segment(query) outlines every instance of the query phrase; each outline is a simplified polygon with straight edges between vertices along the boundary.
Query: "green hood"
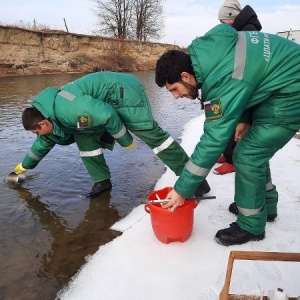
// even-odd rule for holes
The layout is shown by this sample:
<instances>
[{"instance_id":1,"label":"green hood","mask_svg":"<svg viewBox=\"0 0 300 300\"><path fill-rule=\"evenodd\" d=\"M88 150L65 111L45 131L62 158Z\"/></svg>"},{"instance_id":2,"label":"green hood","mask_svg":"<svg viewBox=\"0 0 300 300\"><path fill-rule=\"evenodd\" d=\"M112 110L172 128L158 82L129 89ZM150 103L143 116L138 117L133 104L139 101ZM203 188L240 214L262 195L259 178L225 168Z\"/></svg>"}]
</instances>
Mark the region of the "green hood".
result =
<instances>
[{"instance_id":1,"label":"green hood","mask_svg":"<svg viewBox=\"0 0 300 300\"><path fill-rule=\"evenodd\" d=\"M191 57L192 61L193 68L195 72L197 82L207 86L215 83L216 78L223 74L225 75L228 71L232 71L233 65L231 66L231 70L228 70L228 68L224 68L224 64L222 64L223 59L228 56L233 57L232 53L232 49L234 49L238 38L238 34L235 29L228 25L221 24L215 27L206 33L203 37L195 39L188 48L188 51ZM213 49L213 54L211 50L211 49Z\"/></svg>"},{"instance_id":2,"label":"green hood","mask_svg":"<svg viewBox=\"0 0 300 300\"><path fill-rule=\"evenodd\" d=\"M50 118L51 120L55 120L54 111L53 109L55 97L60 90L58 88L52 87L48 87L38 94L36 98L33 100L32 105L38 109L43 115L46 118Z\"/></svg>"},{"instance_id":3,"label":"green hood","mask_svg":"<svg viewBox=\"0 0 300 300\"><path fill-rule=\"evenodd\" d=\"M60 89L53 87L49 87L45 89L33 100L32 105L38 109L42 114L45 118L50 119L53 125L53 134L64 138L68 138L69 136L62 130L58 124L58 122L56 119L54 111L54 104L55 98L60 90Z\"/></svg>"}]
</instances>

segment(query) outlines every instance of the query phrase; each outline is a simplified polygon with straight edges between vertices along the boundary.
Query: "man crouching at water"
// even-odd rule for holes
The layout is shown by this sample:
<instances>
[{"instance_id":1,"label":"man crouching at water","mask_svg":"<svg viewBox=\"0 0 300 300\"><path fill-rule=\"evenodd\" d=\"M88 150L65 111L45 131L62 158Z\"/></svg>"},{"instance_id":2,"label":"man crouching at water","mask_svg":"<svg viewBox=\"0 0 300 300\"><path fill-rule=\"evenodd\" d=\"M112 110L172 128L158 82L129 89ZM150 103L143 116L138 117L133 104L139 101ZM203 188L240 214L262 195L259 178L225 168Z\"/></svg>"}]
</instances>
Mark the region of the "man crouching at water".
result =
<instances>
[{"instance_id":1,"label":"man crouching at water","mask_svg":"<svg viewBox=\"0 0 300 300\"><path fill-rule=\"evenodd\" d=\"M235 180L235 194L234 199L238 208L237 220L227 228L218 231L215 238L218 243L226 245L242 244L252 240L262 240L265 236L266 221L274 221L277 216L278 192L272 183L269 162L273 155L291 139L300 127L300 45L278 36L259 32L238 32L229 25L218 25L203 36L195 39L188 48L188 53L174 50L166 52L157 62L155 79L158 86L165 87L176 99L180 97L198 98L198 89L201 89L202 104L205 112L204 132L192 155L168 196L170 200L164 207L173 209L184 203L184 199L192 195L199 184L204 180L227 145L233 131L238 142L233 154L233 161L236 169ZM251 118L249 112L253 112Z\"/></svg>"},{"instance_id":2,"label":"man crouching at water","mask_svg":"<svg viewBox=\"0 0 300 300\"><path fill-rule=\"evenodd\" d=\"M176 175L180 175L189 158L181 146L165 131L161 128L153 118L149 101L142 83L134 76L129 74L110 72L99 72L84 76L59 88L51 87L44 89L34 100L31 107L24 110L22 118L24 128L36 134L37 138L22 162L15 167L15 173L20 174L24 173L29 169L35 168L38 164L56 144L65 145L76 143L79 149L81 158L94 182L93 188L85 195L89 197L94 196L112 188L111 175L103 154L103 148L113 150L116 140L122 147L129 148L136 146L129 130L148 145L154 152ZM201 196L211 190L208 184L205 180L198 188L194 195Z\"/></svg>"}]
</instances>

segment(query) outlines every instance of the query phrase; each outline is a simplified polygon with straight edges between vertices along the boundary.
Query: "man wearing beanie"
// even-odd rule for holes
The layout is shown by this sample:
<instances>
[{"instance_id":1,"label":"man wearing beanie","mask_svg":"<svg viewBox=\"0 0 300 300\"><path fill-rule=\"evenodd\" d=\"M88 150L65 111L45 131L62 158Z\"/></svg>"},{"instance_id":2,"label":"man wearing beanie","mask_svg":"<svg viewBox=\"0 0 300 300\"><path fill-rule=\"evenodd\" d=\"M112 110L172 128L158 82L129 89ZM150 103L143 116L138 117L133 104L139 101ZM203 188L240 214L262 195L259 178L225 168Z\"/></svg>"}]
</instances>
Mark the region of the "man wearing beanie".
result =
<instances>
[{"instance_id":1,"label":"man wearing beanie","mask_svg":"<svg viewBox=\"0 0 300 300\"><path fill-rule=\"evenodd\" d=\"M226 0L222 6L221 7L218 14L218 19L222 21L224 20L233 19L241 12L241 6L238 0Z\"/></svg>"}]
</instances>

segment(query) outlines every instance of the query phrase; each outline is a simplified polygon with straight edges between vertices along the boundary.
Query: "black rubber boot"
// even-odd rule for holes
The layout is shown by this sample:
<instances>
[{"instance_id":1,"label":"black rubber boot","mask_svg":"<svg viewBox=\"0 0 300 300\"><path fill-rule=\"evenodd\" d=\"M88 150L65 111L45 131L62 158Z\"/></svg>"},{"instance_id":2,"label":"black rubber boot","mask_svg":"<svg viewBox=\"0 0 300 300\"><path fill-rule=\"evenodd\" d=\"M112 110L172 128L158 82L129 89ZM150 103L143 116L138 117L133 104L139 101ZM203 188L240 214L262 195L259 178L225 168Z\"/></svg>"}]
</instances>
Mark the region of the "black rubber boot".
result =
<instances>
[{"instance_id":1,"label":"black rubber boot","mask_svg":"<svg viewBox=\"0 0 300 300\"><path fill-rule=\"evenodd\" d=\"M243 244L250 241L256 241L263 240L265 236L265 232L261 233L262 234L255 235L241 229L236 222L232 222L234 223L231 223L229 228L226 228L218 231L215 237L215 240L220 244L226 246Z\"/></svg>"},{"instance_id":2,"label":"black rubber boot","mask_svg":"<svg viewBox=\"0 0 300 300\"><path fill-rule=\"evenodd\" d=\"M237 206L235 202L234 202L230 204L228 210L229 208L229 212L234 213L232 214L238 215L239 212ZM274 222L277 217L277 214L269 214L271 215L267 215L267 222Z\"/></svg>"},{"instance_id":3,"label":"black rubber boot","mask_svg":"<svg viewBox=\"0 0 300 300\"><path fill-rule=\"evenodd\" d=\"M112 185L110 179L108 179L103 181L95 183L91 191L85 194L85 196L90 197L96 196L97 195L107 190L111 190L112 189Z\"/></svg>"},{"instance_id":4,"label":"black rubber boot","mask_svg":"<svg viewBox=\"0 0 300 300\"><path fill-rule=\"evenodd\" d=\"M194 195L196 197L201 197L205 194L209 192L210 192L211 189L206 179L205 178L198 187Z\"/></svg>"}]
</instances>

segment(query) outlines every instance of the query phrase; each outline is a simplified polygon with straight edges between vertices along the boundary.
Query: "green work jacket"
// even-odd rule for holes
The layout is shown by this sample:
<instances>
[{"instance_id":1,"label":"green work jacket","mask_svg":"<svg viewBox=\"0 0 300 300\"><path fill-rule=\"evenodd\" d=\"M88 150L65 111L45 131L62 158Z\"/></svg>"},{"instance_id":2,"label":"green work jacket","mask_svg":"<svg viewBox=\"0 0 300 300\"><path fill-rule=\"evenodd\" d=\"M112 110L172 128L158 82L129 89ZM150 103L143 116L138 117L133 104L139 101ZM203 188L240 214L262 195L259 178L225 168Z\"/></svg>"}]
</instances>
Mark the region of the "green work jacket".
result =
<instances>
[{"instance_id":1,"label":"green work jacket","mask_svg":"<svg viewBox=\"0 0 300 300\"><path fill-rule=\"evenodd\" d=\"M45 117L50 119L54 127L52 135L38 136L22 163L24 167L30 169L34 168L43 157L53 148L55 144L66 145L74 142L74 135L97 134L100 138L104 132L108 132L121 146L127 147L134 141L128 130L137 130L152 129L154 122L149 101L142 83L134 76L130 74L109 72L97 72L82 77L74 81L63 86L61 89L53 87L46 88L36 97L32 103ZM109 145L102 143L103 148L107 147L112 150L113 144Z\"/></svg>"},{"instance_id":2,"label":"green work jacket","mask_svg":"<svg viewBox=\"0 0 300 300\"><path fill-rule=\"evenodd\" d=\"M218 158L223 152L237 125L241 121L250 123L248 112L253 111L251 123L264 123L276 124L297 131L300 119L300 45L294 42L275 35L254 31L238 32L230 26L221 24L215 27L203 36L195 39L188 48L197 82L202 85L201 92L202 101L206 117L204 125L204 132L191 157L175 185L175 190L183 196L190 197L196 189L198 185L208 174ZM256 108L269 102L264 112L257 113Z\"/></svg>"}]
</instances>

